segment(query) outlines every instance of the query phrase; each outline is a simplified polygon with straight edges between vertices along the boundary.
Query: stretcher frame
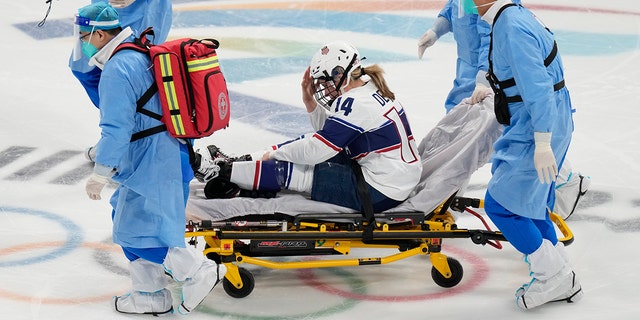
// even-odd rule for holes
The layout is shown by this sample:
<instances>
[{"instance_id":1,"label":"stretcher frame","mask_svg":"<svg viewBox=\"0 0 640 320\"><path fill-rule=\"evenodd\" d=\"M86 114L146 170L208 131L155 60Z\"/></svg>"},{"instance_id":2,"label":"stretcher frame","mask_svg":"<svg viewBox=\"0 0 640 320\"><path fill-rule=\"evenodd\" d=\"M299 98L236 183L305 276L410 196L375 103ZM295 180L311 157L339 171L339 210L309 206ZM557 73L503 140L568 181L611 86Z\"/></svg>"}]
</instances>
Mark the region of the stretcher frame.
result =
<instances>
[{"instance_id":1,"label":"stretcher frame","mask_svg":"<svg viewBox=\"0 0 640 320\"><path fill-rule=\"evenodd\" d=\"M253 291L255 283L253 275L241 264L249 264L274 269L304 269L380 265L394 262L418 255L429 255L432 264L431 275L436 284L445 288L455 287L463 278L463 267L459 261L442 253L442 239L457 238L470 238L473 243L481 245L489 244L501 249L499 241L507 241L499 231L492 231L480 216L476 214L485 224L486 229L464 229L456 225L451 210L461 212L466 211L474 213L470 208L483 208L482 199L459 197L455 194L432 212L378 213L374 215L376 223L370 238L364 238L368 226L363 214L328 213L291 215L275 213L271 216L264 215L220 221L205 220L188 223L185 235L191 245L197 246L199 237L205 240L204 253L208 258L225 265L227 270L223 283L224 290L231 297L244 298ZM263 259L267 257L294 257L328 255L348 256L352 248L397 249L397 253L382 257L325 259L317 260L275 261ZM573 234L560 215L550 212L551 219L563 236L558 239L567 246L573 241Z\"/></svg>"}]
</instances>

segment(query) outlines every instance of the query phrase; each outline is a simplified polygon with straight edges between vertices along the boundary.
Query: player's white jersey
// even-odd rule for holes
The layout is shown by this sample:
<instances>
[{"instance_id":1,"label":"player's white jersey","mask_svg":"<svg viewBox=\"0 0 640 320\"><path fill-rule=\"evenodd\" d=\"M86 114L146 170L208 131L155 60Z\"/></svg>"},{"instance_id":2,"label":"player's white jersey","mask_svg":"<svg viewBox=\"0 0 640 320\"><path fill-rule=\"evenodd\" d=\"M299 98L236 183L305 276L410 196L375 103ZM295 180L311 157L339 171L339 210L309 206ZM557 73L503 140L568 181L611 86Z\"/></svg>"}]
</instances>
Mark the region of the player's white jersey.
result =
<instances>
[{"instance_id":1,"label":"player's white jersey","mask_svg":"<svg viewBox=\"0 0 640 320\"><path fill-rule=\"evenodd\" d=\"M401 201L407 198L419 181L422 169L417 147L404 110L398 101L392 101L379 94L374 83L370 82L363 86L352 89L336 99L333 103L323 127L315 133L279 146L272 154L273 159L302 164L316 164L329 159L342 151L361 165L364 177L367 183L390 198ZM317 108L314 117L325 117L320 112L323 108Z\"/></svg>"}]
</instances>

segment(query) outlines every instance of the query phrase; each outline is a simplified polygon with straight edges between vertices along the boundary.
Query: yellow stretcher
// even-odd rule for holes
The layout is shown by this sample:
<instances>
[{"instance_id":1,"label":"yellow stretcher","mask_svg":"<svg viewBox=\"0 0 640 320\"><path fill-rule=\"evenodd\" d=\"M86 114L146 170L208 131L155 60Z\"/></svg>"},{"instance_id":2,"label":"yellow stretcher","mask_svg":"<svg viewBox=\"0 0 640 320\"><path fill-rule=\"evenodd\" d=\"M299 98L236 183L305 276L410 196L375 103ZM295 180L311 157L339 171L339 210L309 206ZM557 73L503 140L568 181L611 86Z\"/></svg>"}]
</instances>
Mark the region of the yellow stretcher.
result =
<instances>
[{"instance_id":1,"label":"yellow stretcher","mask_svg":"<svg viewBox=\"0 0 640 320\"><path fill-rule=\"evenodd\" d=\"M437 285L447 288L454 287L462 280L463 267L457 260L442 253L442 241L446 238L470 238L475 244L499 246L499 241L506 241L500 232L492 231L485 222L486 229L466 229L458 227L450 210L474 212L468 208L483 208L483 201L479 199L460 197L454 195L432 212L383 213L375 214L375 227L368 225L362 214L302 214L294 216L276 213L272 215L258 215L222 221L205 220L196 222L189 222L185 236L194 247L201 236L206 243L203 253L209 258L225 265L227 270L223 284L224 289L231 297L240 298L248 296L254 289L255 280L251 272L239 266L245 263L275 269L322 268L387 264L417 255L429 255L432 264L431 277ZM290 257L332 255L348 256L352 248L387 248L398 249L397 253L384 257L360 258L342 258L325 260L273 261L263 257ZM573 241L573 235L565 222L556 213L551 213L552 220L563 235L559 240L568 245Z\"/></svg>"}]
</instances>

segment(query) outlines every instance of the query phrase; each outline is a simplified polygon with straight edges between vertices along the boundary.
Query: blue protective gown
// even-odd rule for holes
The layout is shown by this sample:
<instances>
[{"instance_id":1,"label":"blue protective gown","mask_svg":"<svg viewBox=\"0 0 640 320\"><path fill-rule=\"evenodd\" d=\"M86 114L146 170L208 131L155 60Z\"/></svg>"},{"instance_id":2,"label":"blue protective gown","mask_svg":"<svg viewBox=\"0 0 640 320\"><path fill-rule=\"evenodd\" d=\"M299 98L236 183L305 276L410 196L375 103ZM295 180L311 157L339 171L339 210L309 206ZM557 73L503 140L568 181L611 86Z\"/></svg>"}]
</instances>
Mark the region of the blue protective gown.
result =
<instances>
[{"instance_id":1,"label":"blue protective gown","mask_svg":"<svg viewBox=\"0 0 640 320\"><path fill-rule=\"evenodd\" d=\"M504 89L506 96L521 95L523 102L509 103L510 125L505 127L501 137L494 144L495 151L492 161L492 177L488 186L488 193L506 209L518 215L535 219L545 219L548 198L553 185L539 183L533 161L535 148L533 132L552 132L551 144L557 163L561 165L569 146L573 129L572 108L569 93L566 87L554 92L553 85L564 79L562 60L559 54L548 67L544 67L544 60L551 53L554 43L553 34L540 23L528 9L518 6L514 6L505 9L493 25L493 48L492 57L494 73L501 82L510 78L515 78L516 86Z\"/></svg>"},{"instance_id":2,"label":"blue protective gown","mask_svg":"<svg viewBox=\"0 0 640 320\"><path fill-rule=\"evenodd\" d=\"M122 28L130 27L137 36L148 27L152 26L154 30L155 36L151 41L156 44L162 43L166 41L172 22L172 5L171 0L136 0L130 5L124 8L116 8ZM69 65L75 77L79 80L93 104L97 107L99 106L98 84L100 80L100 69L94 66L88 66L89 59L83 55L81 59L74 61L72 55L69 61ZM92 0L91 3L100 2L106 0Z\"/></svg>"},{"instance_id":3,"label":"blue protective gown","mask_svg":"<svg viewBox=\"0 0 640 320\"><path fill-rule=\"evenodd\" d=\"M158 120L136 112L136 101L153 82L152 73L149 69L150 61L147 55L131 50L123 50L115 55L104 65L99 86L101 137L96 148L96 166L116 168L117 172L112 179L120 184L110 201L114 209L113 224L113 241L123 247L136 248L184 247L185 209L186 200L183 194L183 177L180 147L178 140L170 136L166 131L131 142L131 134L161 124ZM158 96L154 95L144 108L157 113L162 113Z\"/></svg>"},{"instance_id":4,"label":"blue protective gown","mask_svg":"<svg viewBox=\"0 0 640 320\"><path fill-rule=\"evenodd\" d=\"M477 14L469 14L459 15L459 0L449 0L439 14L438 17L442 17L449 21L450 30L442 30L446 32L452 32L457 45L456 76L453 82L453 86L448 95L445 102L445 107L447 112L460 103L463 99L471 96L475 88L477 73L481 70L485 71L488 70L488 55L490 27L486 22L482 21ZM438 37L442 36L441 31L435 30Z\"/></svg>"}]
</instances>

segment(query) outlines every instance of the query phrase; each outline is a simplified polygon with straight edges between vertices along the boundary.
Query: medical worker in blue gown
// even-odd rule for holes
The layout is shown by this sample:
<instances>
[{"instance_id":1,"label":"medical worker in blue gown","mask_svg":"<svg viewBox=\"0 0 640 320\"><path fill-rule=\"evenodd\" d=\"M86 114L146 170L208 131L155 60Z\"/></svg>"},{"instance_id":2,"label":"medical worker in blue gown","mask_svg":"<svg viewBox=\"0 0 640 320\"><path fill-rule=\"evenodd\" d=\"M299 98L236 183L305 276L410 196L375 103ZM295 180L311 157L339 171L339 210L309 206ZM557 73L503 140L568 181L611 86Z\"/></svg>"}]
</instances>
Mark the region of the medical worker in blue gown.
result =
<instances>
[{"instance_id":1,"label":"medical worker in blue gown","mask_svg":"<svg viewBox=\"0 0 640 320\"><path fill-rule=\"evenodd\" d=\"M116 10L105 2L97 2L79 9L75 20L81 52L89 58L89 62L102 70L99 86L99 101L101 137L97 145L94 169L86 185L86 192L91 199L100 200L103 186L111 179L119 185L110 200L113 210L113 241L122 247L125 255L130 261L131 292L115 298L113 305L118 312L126 313L159 315L173 312L173 302L171 293L167 288L167 278L165 271L182 284L182 301L178 307L180 313L187 314L201 303L225 273L226 269L205 258L201 252L191 247L185 247L185 187L188 183L181 168L189 165L181 156L180 148L181 142L164 131L131 142L132 134L160 124L158 120L136 112L136 102L155 80L149 66L151 61L147 55L133 50L124 50L112 56L112 52L120 43L133 40L133 30L129 27L122 29ZM149 111L161 113L159 97L155 94L145 106Z\"/></svg>"},{"instance_id":2,"label":"medical worker in blue gown","mask_svg":"<svg viewBox=\"0 0 640 320\"><path fill-rule=\"evenodd\" d=\"M109 0L109 2L119 14L119 21L123 27L130 27L135 35L137 36L148 27L153 27L155 36L149 39L152 43L157 44L165 42L169 33L172 21L172 0ZM98 85L100 80L101 69L95 66L89 64L89 60L85 55L81 54L80 48L76 48L73 52L69 60L69 66L73 74L79 81L85 90L93 104L97 107L99 107ZM91 146L85 150L85 156L89 161L93 161L95 156L95 146ZM188 150L185 145L182 150L184 157L188 157ZM106 2L106 0L91 0L91 3L102 2ZM185 168L185 173L192 169Z\"/></svg>"},{"instance_id":3,"label":"medical worker in blue gown","mask_svg":"<svg viewBox=\"0 0 640 320\"><path fill-rule=\"evenodd\" d=\"M482 19L492 26L492 42L489 55L490 65L498 81L507 83L511 78L515 83L509 84L503 83L502 88L508 100L509 123L505 126L502 134L495 143L492 161L492 177L488 185L484 206L486 213L514 247L525 255L525 260L529 265L532 279L516 291L516 304L523 309L531 309L551 301L577 302L583 294L580 284L568 260L563 244L558 241L554 225L550 219L548 205L553 202L553 192L554 182L567 152L574 127L572 116L573 111L568 89L564 85L563 65L555 43L553 34L527 9L508 0L473 0Z\"/></svg>"},{"instance_id":4,"label":"medical worker in blue gown","mask_svg":"<svg viewBox=\"0 0 640 320\"><path fill-rule=\"evenodd\" d=\"M448 0L429 30L425 32L418 42L418 57L422 58L426 49L434 44L442 36L451 31L457 46L456 73L452 88L449 93L445 102L445 108L447 113L465 98L470 98L470 103L475 104L481 102L491 90L485 75L488 69L488 58L490 25L481 19L478 14L465 12L465 5L471 10L475 9L473 1ZM575 209L578 202L588 190L591 182L589 177L572 170L571 165L565 159L558 183L555 187L555 197L556 203L552 204L553 210L564 218L571 215ZM513 0L513 4L520 4L521 0Z\"/></svg>"},{"instance_id":5,"label":"medical worker in blue gown","mask_svg":"<svg viewBox=\"0 0 640 320\"><path fill-rule=\"evenodd\" d=\"M422 58L426 49L434 44L439 38L452 31L457 47L456 74L452 87L445 101L445 108L447 113L465 98L471 98L471 104L478 103L484 99L490 91L488 82L484 76L488 68L487 58L489 43L490 26L476 14L469 14L464 12L464 0L448 0L431 27L422 36L418 42L418 58ZM514 3L520 3L520 0L515 0ZM466 5L473 5L472 1Z\"/></svg>"}]
</instances>

